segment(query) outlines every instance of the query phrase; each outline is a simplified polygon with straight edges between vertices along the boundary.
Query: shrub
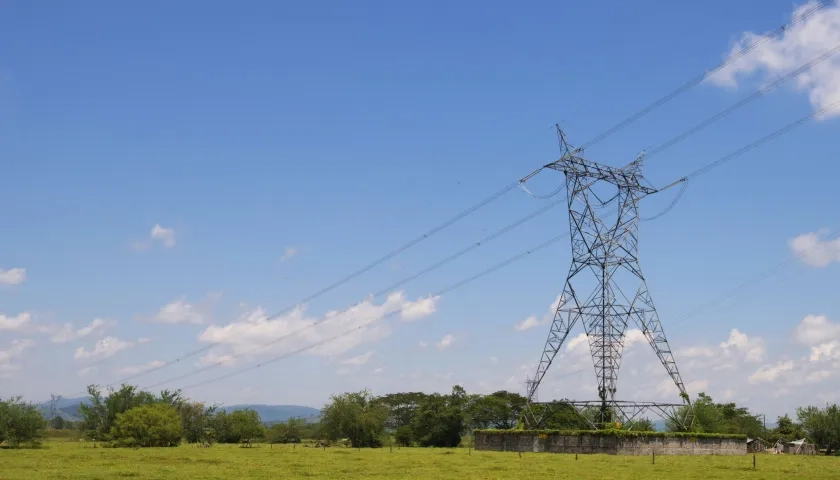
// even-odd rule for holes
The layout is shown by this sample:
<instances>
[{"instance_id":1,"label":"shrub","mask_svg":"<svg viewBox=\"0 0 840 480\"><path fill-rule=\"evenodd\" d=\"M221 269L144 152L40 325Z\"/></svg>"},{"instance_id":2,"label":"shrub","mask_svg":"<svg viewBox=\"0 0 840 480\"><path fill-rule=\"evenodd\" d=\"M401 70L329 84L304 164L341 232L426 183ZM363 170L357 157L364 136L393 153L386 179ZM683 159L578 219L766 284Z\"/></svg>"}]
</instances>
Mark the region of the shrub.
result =
<instances>
[{"instance_id":1,"label":"shrub","mask_svg":"<svg viewBox=\"0 0 840 480\"><path fill-rule=\"evenodd\" d=\"M164 447L177 446L180 442L182 435L182 429L179 415L175 408L169 405L159 403L144 405L132 408L125 412L117 415L115 423L110 432L115 446Z\"/></svg>"}]
</instances>

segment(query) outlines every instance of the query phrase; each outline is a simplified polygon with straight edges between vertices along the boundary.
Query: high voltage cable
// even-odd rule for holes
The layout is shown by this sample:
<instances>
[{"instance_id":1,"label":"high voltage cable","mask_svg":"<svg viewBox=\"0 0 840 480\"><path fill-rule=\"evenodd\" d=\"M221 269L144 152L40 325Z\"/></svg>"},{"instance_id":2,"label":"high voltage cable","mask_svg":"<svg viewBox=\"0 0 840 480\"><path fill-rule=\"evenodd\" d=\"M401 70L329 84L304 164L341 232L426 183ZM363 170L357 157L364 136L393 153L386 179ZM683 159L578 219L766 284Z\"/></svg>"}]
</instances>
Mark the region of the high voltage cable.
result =
<instances>
[{"instance_id":1,"label":"high voltage cable","mask_svg":"<svg viewBox=\"0 0 840 480\"><path fill-rule=\"evenodd\" d=\"M770 134L687 175L683 179L693 178L725 163L791 130L839 105L839 100ZM361 325L347 330L327 339L300 348L273 358L267 361L238 370L225 375L191 385L184 388L191 388L231 377L292 356L306 351L359 330L371 323L393 316L402 312L397 310L371 320ZM448 287L435 294L436 297L473 281L519 260L556 242L570 235L565 233L510 258L476 275ZM173 380L168 380L154 385L156 386ZM189 375L183 375L177 378L182 378Z\"/></svg>"},{"instance_id":2,"label":"high voltage cable","mask_svg":"<svg viewBox=\"0 0 840 480\"><path fill-rule=\"evenodd\" d=\"M594 145L603 140L669 101L776 36L809 17L819 10L830 4L832 0L822 0L816 5L801 13L782 26L758 39L720 64L686 83L582 145L579 149L583 149ZM292 310L299 305L309 302L357 277L418 244L485 206L522 184L520 180L506 186L500 190L435 227L376 260L308 296L277 314L271 315L268 319L276 318ZM189 352L164 364L127 377L125 381L163 369L171 365L209 350L221 343L215 342ZM691 131L683 132L684 138L673 138L668 144L658 147L651 155L659 152L717 120L708 119L706 125L696 126ZM754 94L754 98L747 97L726 111L718 114L720 118L760 96L771 88L766 87ZM785 76L770 85L775 86L800 73L802 71ZM670 210L672 206L662 212L658 217ZM551 195L558 194L562 187Z\"/></svg>"},{"instance_id":3,"label":"high voltage cable","mask_svg":"<svg viewBox=\"0 0 840 480\"><path fill-rule=\"evenodd\" d=\"M557 200L513 222L478 241L473 243L433 264L428 267L398 281L373 294L370 298L377 298L386 294L403 285L445 265L505 234L565 202L564 200ZM234 359L248 355L258 350L271 346L314 327L328 322L342 319L340 314L333 318L326 318L322 319L283 335L267 343L259 345L245 352L231 356ZM217 363L205 366L177 377L146 387L150 388L202 372L222 365L222 361ZM365 302L361 301L345 309L344 312L349 311Z\"/></svg>"},{"instance_id":4,"label":"high voltage cable","mask_svg":"<svg viewBox=\"0 0 840 480\"><path fill-rule=\"evenodd\" d=\"M787 23L758 39L713 68L687 82L668 94L604 132L582 145L579 149L581 150L598 143L619 130L634 122L640 118L711 76L783 32L792 26L809 17L821 9L831 4L833 0L822 0L817 4L793 18Z\"/></svg>"},{"instance_id":5,"label":"high voltage cable","mask_svg":"<svg viewBox=\"0 0 840 480\"><path fill-rule=\"evenodd\" d=\"M745 98L732 106L673 138L655 149L652 154L659 153L685 139L692 134L735 110L749 103L779 84L790 79L840 51L840 44L838 46L764 88ZM372 295L378 297L398 287L457 259L469 252L559 205L564 200L557 200L510 224L505 227L426 268L389 286ZM837 106L840 102L836 102L760 139L693 172L674 183L685 182L689 179L700 175L791 130ZM174 361L136 374L123 380L127 381L154 372L188 357L208 350L220 344L220 342L214 342ZM242 356L274 344L332 319L322 319L278 338L267 344L259 345L250 351L237 355ZM654 220L669 212L677 203L685 191L686 182L683 187L667 208L654 216L642 219L644 221ZM186 376L202 372L222 364L216 363L186 374Z\"/></svg>"},{"instance_id":6,"label":"high voltage cable","mask_svg":"<svg viewBox=\"0 0 840 480\"><path fill-rule=\"evenodd\" d=\"M272 358L254 365L249 366L227 374L190 385L183 389L193 388L218 381L256 369L317 347L360 330L369 325L378 321L387 319L401 313L401 310L395 310L382 316L371 319L361 325L348 329L336 335ZM461 280L437 292L432 296L441 296L481 278L522 259L534 253L550 246L567 237L567 233L552 238L542 243L503 261L479 273Z\"/></svg>"}]
</instances>

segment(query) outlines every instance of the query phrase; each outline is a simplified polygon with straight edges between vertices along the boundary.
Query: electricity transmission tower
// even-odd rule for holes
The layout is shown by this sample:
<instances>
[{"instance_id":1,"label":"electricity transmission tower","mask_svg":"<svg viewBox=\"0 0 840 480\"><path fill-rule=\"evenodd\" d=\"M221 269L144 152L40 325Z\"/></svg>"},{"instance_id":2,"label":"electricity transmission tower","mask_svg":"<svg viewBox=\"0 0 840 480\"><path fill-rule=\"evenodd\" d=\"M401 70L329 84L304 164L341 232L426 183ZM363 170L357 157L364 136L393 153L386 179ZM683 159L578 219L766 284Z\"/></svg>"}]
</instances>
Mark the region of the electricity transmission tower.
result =
<instances>
[{"instance_id":1,"label":"electricity transmission tower","mask_svg":"<svg viewBox=\"0 0 840 480\"><path fill-rule=\"evenodd\" d=\"M535 376L527 381L527 398L531 404L537 404L537 389L573 326L579 322L583 324L594 365L598 388L598 400L568 402L580 409L588 410L591 423L601 426L617 421L632 422L633 418L648 409L672 419L678 407L690 402L640 267L638 257L638 203L644 197L660 191L650 185L642 175L641 170L643 155L623 168L605 166L582 158L579 150L572 150L558 126L558 133L562 155L560 159L543 167L564 172L569 214L572 261L564 287ZM649 402L627 402L614 399L626 331L631 322L641 330L679 391L684 404L665 404ZM542 421L535 417L532 421L538 424ZM677 420L684 424L687 418Z\"/></svg>"}]
</instances>

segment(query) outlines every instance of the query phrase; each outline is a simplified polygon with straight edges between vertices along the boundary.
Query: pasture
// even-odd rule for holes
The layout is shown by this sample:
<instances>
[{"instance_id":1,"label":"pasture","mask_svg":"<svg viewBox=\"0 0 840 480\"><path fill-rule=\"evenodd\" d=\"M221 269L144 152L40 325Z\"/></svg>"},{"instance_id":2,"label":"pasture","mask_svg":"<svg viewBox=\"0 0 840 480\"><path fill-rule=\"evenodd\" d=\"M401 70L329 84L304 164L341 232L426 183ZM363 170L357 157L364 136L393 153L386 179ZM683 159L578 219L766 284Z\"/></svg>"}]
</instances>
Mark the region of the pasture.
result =
<instances>
[{"instance_id":1,"label":"pasture","mask_svg":"<svg viewBox=\"0 0 840 480\"><path fill-rule=\"evenodd\" d=\"M0 480L79 479L97 480L134 478L139 479L220 480L241 479L487 479L548 478L591 479L775 479L806 478L810 480L835 478L840 467L840 457L759 455L756 470L752 470L752 455L719 457L659 456L652 465L651 458L597 455L582 455L576 460L574 455L545 454L473 451L468 455L468 449L392 448L354 450L342 447L319 448L283 445L256 445L250 448L228 445L215 445L207 449L187 445L175 448L131 449L92 448L74 440L48 440L42 449L0 450Z\"/></svg>"}]
</instances>

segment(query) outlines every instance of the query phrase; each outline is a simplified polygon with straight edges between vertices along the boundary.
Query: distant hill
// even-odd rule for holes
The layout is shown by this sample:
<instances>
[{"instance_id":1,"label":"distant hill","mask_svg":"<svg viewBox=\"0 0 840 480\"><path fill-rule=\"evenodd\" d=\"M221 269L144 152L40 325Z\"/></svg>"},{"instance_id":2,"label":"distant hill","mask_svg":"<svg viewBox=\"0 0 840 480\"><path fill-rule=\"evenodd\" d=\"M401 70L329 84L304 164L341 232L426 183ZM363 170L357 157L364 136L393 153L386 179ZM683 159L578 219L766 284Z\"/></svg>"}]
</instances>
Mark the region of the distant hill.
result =
<instances>
[{"instance_id":1,"label":"distant hill","mask_svg":"<svg viewBox=\"0 0 840 480\"><path fill-rule=\"evenodd\" d=\"M288 405L270 405L248 404L225 406L220 408L230 411L250 408L257 412L264 423L271 424L280 422L284 422L291 418L302 418L310 422L317 421L320 416L320 410L308 406Z\"/></svg>"},{"instance_id":2,"label":"distant hill","mask_svg":"<svg viewBox=\"0 0 840 480\"><path fill-rule=\"evenodd\" d=\"M291 418L303 418L308 422L316 422L320 417L320 410L311 407L294 405L272 405L245 404L220 407L228 411L250 408L257 411L264 423L270 424L286 421ZM89 403L87 397L63 398L56 404L56 414L67 421L78 421L82 419L79 410L80 405ZM46 401L37 405L45 418L50 418L50 402Z\"/></svg>"}]
</instances>

